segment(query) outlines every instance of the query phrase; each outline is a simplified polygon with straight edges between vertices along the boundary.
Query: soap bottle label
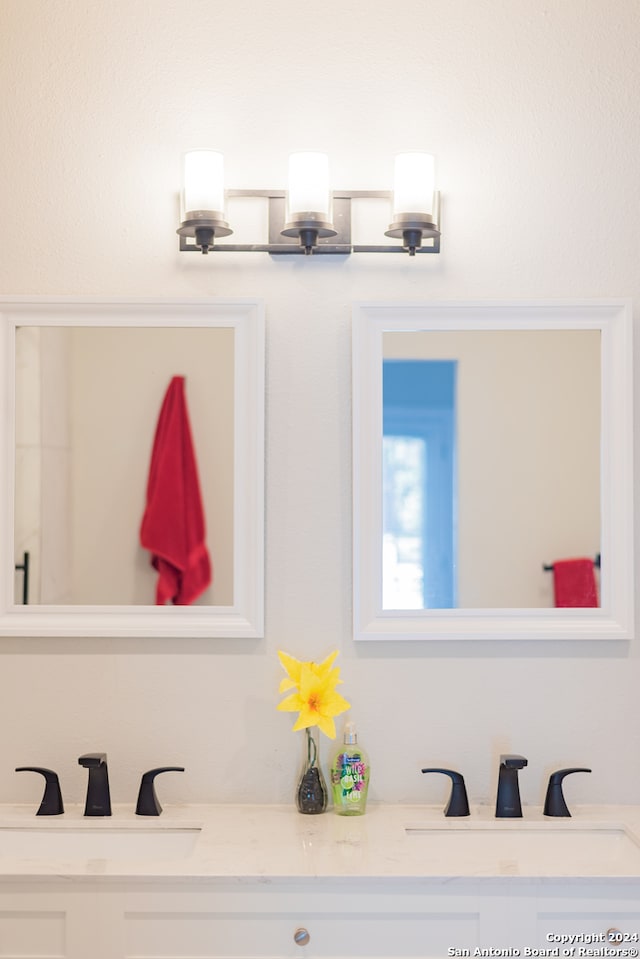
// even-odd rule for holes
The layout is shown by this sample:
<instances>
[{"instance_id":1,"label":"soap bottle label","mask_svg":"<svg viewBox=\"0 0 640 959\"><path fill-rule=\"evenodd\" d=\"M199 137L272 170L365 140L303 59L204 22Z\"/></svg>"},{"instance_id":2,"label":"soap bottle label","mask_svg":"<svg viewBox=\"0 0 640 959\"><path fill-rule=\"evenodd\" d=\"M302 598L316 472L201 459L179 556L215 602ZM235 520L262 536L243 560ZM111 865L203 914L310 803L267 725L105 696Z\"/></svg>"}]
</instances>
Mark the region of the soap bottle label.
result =
<instances>
[{"instance_id":1,"label":"soap bottle label","mask_svg":"<svg viewBox=\"0 0 640 959\"><path fill-rule=\"evenodd\" d=\"M348 814L355 814L363 811L366 803L369 772L368 766L362 754L357 749L350 752L346 751L337 755L331 773L334 803L337 811L342 811Z\"/></svg>"}]
</instances>

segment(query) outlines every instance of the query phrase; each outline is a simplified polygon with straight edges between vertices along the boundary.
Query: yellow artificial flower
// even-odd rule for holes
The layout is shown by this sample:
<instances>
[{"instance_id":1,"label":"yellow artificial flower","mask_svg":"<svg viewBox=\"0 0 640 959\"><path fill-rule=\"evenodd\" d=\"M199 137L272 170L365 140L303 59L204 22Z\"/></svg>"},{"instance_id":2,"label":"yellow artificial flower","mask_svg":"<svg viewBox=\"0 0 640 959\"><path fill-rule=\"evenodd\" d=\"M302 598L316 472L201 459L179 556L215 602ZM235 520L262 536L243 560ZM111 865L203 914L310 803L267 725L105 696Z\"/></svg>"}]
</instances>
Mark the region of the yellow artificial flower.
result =
<instances>
[{"instance_id":1,"label":"yellow artificial flower","mask_svg":"<svg viewBox=\"0 0 640 959\"><path fill-rule=\"evenodd\" d=\"M278 651L278 656L283 667L287 673L287 677L282 680L279 687L279 692L283 692L287 690L300 686L300 680L301 670L304 665L309 666L318 676L323 677L331 673L331 667L338 654L337 649L327 657L322 663L318 664L311 662L304 663L287 654L282 651ZM339 668L335 666L335 671L339 677ZM337 682L342 682L338 678Z\"/></svg>"},{"instance_id":2,"label":"yellow artificial flower","mask_svg":"<svg viewBox=\"0 0 640 959\"><path fill-rule=\"evenodd\" d=\"M351 704L335 690L340 681L339 668L331 666L337 654L337 650L319 665L308 662L300 662L285 654L279 653L281 663L288 673L288 677L281 685L281 691L295 687L295 691L278 704L277 710L299 712L299 716L293 727L294 731L317 725L319 729L332 739L336 736L334 717L349 709Z\"/></svg>"}]
</instances>

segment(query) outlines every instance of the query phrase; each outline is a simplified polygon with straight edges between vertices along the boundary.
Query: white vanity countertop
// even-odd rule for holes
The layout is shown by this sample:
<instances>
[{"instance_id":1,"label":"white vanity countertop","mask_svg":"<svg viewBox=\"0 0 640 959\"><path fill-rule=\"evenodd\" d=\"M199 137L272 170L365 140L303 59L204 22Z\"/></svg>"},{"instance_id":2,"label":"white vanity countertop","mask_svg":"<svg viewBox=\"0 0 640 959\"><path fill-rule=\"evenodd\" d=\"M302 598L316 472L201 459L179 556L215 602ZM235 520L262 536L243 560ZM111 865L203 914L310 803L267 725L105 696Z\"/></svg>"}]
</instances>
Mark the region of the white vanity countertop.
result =
<instances>
[{"instance_id":1,"label":"white vanity countertop","mask_svg":"<svg viewBox=\"0 0 640 959\"><path fill-rule=\"evenodd\" d=\"M540 807L523 807L523 819L496 820L490 806L474 806L469 817L445 819L441 807L414 805L371 805L363 817L341 817L331 810L316 816L300 815L294 806L222 805L165 806L161 817L137 817L131 807L114 805L110 818L86 818L81 806L69 807L61 817L36 817L33 805L0 805L0 878L86 878L156 880L202 880L271 881L317 879L397 879L426 881L532 879L547 881L570 878L590 882L597 880L640 883L640 806L575 806L571 818L545 818ZM141 859L121 853L113 858L84 858L57 853L46 858L23 858L2 848L14 839L6 834L26 831L32 847L34 831L116 831L120 847L124 831L183 830L189 826L201 829L192 853Z\"/></svg>"}]
</instances>

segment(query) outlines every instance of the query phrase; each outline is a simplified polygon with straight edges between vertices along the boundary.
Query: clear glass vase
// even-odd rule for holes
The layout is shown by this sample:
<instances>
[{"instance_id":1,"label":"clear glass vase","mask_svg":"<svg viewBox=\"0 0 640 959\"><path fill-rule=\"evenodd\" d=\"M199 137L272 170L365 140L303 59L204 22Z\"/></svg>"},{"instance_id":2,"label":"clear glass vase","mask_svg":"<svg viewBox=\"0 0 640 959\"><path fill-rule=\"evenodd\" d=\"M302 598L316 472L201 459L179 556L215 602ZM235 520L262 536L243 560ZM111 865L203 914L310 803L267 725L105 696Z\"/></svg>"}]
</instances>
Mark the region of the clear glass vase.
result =
<instances>
[{"instance_id":1,"label":"clear glass vase","mask_svg":"<svg viewBox=\"0 0 640 959\"><path fill-rule=\"evenodd\" d=\"M303 763L301 773L296 792L296 803L298 811L303 814L317 814L322 813L326 810L328 802L328 793L326 785L319 763L318 729L314 727L305 729Z\"/></svg>"}]
</instances>

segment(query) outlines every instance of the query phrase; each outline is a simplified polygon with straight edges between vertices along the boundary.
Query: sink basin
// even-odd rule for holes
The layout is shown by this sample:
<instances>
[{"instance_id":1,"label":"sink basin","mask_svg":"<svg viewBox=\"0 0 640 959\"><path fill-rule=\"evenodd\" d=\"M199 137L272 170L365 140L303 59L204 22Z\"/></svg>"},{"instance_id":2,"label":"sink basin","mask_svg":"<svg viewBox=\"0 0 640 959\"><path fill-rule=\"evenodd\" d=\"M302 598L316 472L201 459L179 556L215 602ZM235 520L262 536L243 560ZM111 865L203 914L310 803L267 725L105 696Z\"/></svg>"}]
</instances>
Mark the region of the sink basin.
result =
<instances>
[{"instance_id":1,"label":"sink basin","mask_svg":"<svg viewBox=\"0 0 640 959\"><path fill-rule=\"evenodd\" d=\"M36 826L30 827L0 826L0 859L54 859L59 860L118 859L163 860L184 858L192 853L200 833L200 827L114 827L110 823L98 826L67 827L59 826Z\"/></svg>"},{"instance_id":2,"label":"sink basin","mask_svg":"<svg viewBox=\"0 0 640 959\"><path fill-rule=\"evenodd\" d=\"M450 870L452 865L459 861L475 871L489 870L502 874L525 874L564 875L584 871L588 874L601 873L608 874L615 871L640 873L640 846L633 837L623 826L541 825L537 827L511 823L501 824L496 823L483 827L439 827L415 825L405 827L405 833L412 842L420 842L424 848L425 861L432 867L438 868L440 864Z\"/></svg>"}]
</instances>

